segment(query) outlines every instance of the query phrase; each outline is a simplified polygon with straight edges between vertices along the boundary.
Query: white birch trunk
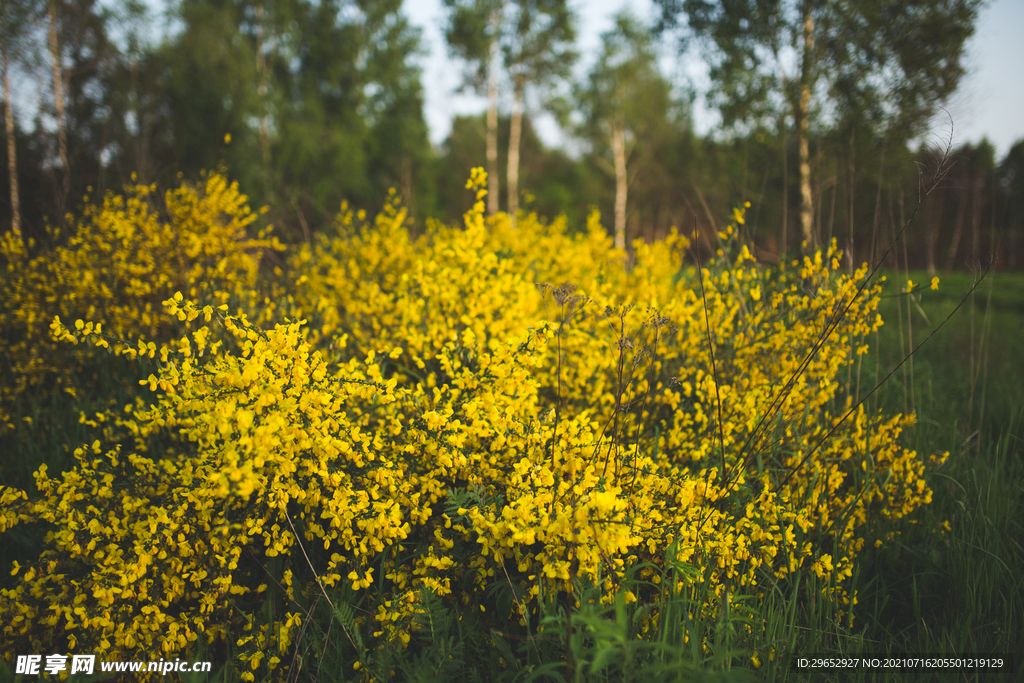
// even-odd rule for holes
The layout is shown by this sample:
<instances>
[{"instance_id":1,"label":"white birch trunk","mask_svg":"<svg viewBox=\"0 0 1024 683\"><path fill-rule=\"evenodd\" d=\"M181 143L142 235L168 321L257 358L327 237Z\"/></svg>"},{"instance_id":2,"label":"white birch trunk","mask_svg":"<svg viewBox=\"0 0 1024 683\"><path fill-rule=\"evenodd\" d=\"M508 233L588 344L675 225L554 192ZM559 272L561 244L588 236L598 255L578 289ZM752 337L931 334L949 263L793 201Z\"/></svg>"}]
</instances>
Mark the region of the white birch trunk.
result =
<instances>
[{"instance_id":1,"label":"white birch trunk","mask_svg":"<svg viewBox=\"0 0 1024 683\"><path fill-rule=\"evenodd\" d=\"M51 55L57 124L58 144L58 151L62 166L63 177L62 186L61 212L64 208L64 203L68 200L70 192L70 167L68 158L62 71L57 31L56 0L50 0L49 9L49 43Z\"/></svg>"},{"instance_id":2,"label":"white birch trunk","mask_svg":"<svg viewBox=\"0 0 1024 683\"><path fill-rule=\"evenodd\" d=\"M508 191L508 210L511 228L515 229L517 225L518 199L518 182L519 160L522 121L523 93L525 84L522 76L515 76L513 108L511 120L507 175Z\"/></svg>"},{"instance_id":3,"label":"white birch trunk","mask_svg":"<svg viewBox=\"0 0 1024 683\"><path fill-rule=\"evenodd\" d=\"M487 89L488 99L487 122L486 149L488 180L488 188L487 205L488 215L495 215L499 210L499 195L498 140L498 54L499 47L498 30L500 23L500 12L494 11L490 18L492 35L488 68L488 84Z\"/></svg>"},{"instance_id":4,"label":"white birch trunk","mask_svg":"<svg viewBox=\"0 0 1024 683\"><path fill-rule=\"evenodd\" d=\"M801 207L800 216L802 236L808 252L814 249L815 245L813 229L813 200L810 174L809 151L809 108L811 89L811 74L814 44L813 33L814 25L809 3L805 8L804 39L801 81L801 92L797 115L798 127L800 185L801 195Z\"/></svg>"},{"instance_id":5,"label":"white birch trunk","mask_svg":"<svg viewBox=\"0 0 1024 683\"><path fill-rule=\"evenodd\" d=\"M21 234L20 219L20 203L19 196L15 140L14 133L14 120L9 81L9 1L4 3L4 30L2 50L2 81L5 106L5 126L6 130L12 216L12 229L16 238L20 238Z\"/></svg>"},{"instance_id":6,"label":"white birch trunk","mask_svg":"<svg viewBox=\"0 0 1024 683\"><path fill-rule=\"evenodd\" d=\"M612 144L616 184L615 207L615 233L614 244L617 249L626 250L626 215L628 186L627 177L624 125L620 118L615 118L612 127Z\"/></svg>"}]
</instances>

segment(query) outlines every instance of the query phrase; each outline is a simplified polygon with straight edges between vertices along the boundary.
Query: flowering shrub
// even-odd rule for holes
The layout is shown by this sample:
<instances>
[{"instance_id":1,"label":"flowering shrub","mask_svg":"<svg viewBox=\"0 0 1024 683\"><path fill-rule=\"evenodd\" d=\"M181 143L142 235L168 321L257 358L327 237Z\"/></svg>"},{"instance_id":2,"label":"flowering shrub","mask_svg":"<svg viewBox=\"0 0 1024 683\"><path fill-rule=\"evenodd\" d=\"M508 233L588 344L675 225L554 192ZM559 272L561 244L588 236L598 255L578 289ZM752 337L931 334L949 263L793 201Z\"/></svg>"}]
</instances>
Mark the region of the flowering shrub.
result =
<instances>
[{"instance_id":1,"label":"flowering shrub","mask_svg":"<svg viewBox=\"0 0 1024 683\"><path fill-rule=\"evenodd\" d=\"M153 205L155 185L127 187L124 195L108 193L101 206L87 205L76 227L63 243L56 230L49 233L53 248L23 241L11 232L0 238L0 260L6 262L7 273L0 281L0 409L0 430L9 429L11 403L44 386L62 388L74 393L76 381L88 381L90 358L71 355L66 347L58 347L50 337L49 324L55 314L68 319L82 318L100 323L110 335L133 340L141 336L158 343L169 339L176 332L159 303L178 290L217 304L231 301L251 308L256 301L257 272L263 251L284 247L263 231L254 239L246 231L256 218L235 183L229 184L222 173L210 173L198 187L187 183L165 194L166 217L160 215Z\"/></svg>"},{"instance_id":2,"label":"flowering shrub","mask_svg":"<svg viewBox=\"0 0 1024 683\"><path fill-rule=\"evenodd\" d=\"M871 415L837 399L839 372L860 352L853 341L879 326L877 288L853 297L866 272L840 276L836 249L773 269L760 268L727 228L715 261L699 271L680 266L688 241L677 234L652 245L639 244L629 267L593 216L580 236L529 215L512 231L505 216L483 218L484 173L476 170L470 184L478 200L461 228L434 225L417 241L407 237L402 208L392 200L372 227L343 210L335 232L291 256L294 288L280 294L295 322L259 326L214 296L176 294L163 302L164 315L185 325L188 334L162 345L113 343L98 324L51 319L54 339L160 358L160 371L140 381L158 395L111 416L110 445L97 441L76 450L77 467L56 477L37 472L38 496L0 488L0 532L32 520L53 523L44 552L31 567L13 567L19 583L0 592L0 620L5 648L86 650L125 659L182 654L200 638L237 647L247 680L281 669L311 595L360 595L363 612L352 625L373 640L399 646L413 640L427 593L469 606L497 581L514 585L522 623L535 618L541 595L569 595L579 582L595 583L610 604L631 567L657 586L670 566L697 568L671 590L691 593L702 580L714 588L702 609L711 615L740 588L754 594L797 572L814 572L846 604L857 599L841 588L865 542L886 540L872 529L877 518L899 519L931 499L923 475L927 461L897 443L911 417ZM373 657L349 634L356 657ZM268 610L276 592L284 610ZM210 329L215 317L227 336Z\"/></svg>"}]
</instances>

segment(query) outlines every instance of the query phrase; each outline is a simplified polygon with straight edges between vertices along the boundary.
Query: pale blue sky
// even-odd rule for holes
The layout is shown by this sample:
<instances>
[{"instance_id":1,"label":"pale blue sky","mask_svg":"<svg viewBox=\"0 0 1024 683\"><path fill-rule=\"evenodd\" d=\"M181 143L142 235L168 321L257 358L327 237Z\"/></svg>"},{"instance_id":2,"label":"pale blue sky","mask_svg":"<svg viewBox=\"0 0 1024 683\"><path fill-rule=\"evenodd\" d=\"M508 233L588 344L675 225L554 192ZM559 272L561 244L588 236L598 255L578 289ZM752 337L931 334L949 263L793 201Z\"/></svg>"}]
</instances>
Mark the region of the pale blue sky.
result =
<instances>
[{"instance_id":1,"label":"pale blue sky","mask_svg":"<svg viewBox=\"0 0 1024 683\"><path fill-rule=\"evenodd\" d=\"M977 142L986 136L996 147L997 159L1002 157L1013 143L1024 136L1024 0L990 0L980 13L975 35L967 46L967 74L957 92L946 105L954 121L954 143ZM429 55L424 61L423 81L426 93L426 115L433 143L438 144L444 140L455 115L482 112L486 103L482 98L455 93L460 81L460 66L448 58L441 29L443 18L441 0L405 0L404 8L413 23L423 28L424 46ZM581 68L585 69L599 46L600 34L612 27L612 17L626 4L638 17L647 18L655 11L650 0L577 0L573 3L580 16L580 49L583 55ZM715 116L698 105L694 118L699 132L707 132L715 125ZM554 122L541 116L538 129L547 143L561 142ZM680 70L701 82L701 70L698 64L676 65L670 57L662 61L665 68ZM948 120L944 114L933 122L932 134L940 138L948 135Z\"/></svg>"}]
</instances>

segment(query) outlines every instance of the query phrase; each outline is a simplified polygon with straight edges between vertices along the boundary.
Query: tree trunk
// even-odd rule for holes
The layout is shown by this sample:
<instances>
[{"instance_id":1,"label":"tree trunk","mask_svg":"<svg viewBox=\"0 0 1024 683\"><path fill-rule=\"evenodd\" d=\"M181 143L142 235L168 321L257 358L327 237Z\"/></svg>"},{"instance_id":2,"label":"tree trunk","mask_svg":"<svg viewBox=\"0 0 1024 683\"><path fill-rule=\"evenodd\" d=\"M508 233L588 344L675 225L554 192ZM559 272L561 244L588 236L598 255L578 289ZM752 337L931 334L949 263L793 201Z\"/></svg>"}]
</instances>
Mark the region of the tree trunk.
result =
<instances>
[{"instance_id":1,"label":"tree trunk","mask_svg":"<svg viewBox=\"0 0 1024 683\"><path fill-rule=\"evenodd\" d=\"M50 0L49 9L49 44L51 55L55 101L58 142L58 151L63 171L61 198L59 204L59 212L63 213L65 206L70 194L70 167L68 158L62 71L57 31L56 0Z\"/></svg>"},{"instance_id":2,"label":"tree trunk","mask_svg":"<svg viewBox=\"0 0 1024 683\"><path fill-rule=\"evenodd\" d=\"M17 169L14 120L9 81L9 0L4 3L4 27L2 51L2 81L5 106L5 118L10 186L12 219L12 230L16 238L20 238L21 234L20 217L20 207Z\"/></svg>"},{"instance_id":3,"label":"tree trunk","mask_svg":"<svg viewBox=\"0 0 1024 683\"><path fill-rule=\"evenodd\" d=\"M626 162L624 131L623 121L617 117L614 121L612 127L612 144L616 184L615 207L615 233L614 244L617 249L626 250L626 213L628 188Z\"/></svg>"},{"instance_id":4,"label":"tree trunk","mask_svg":"<svg viewBox=\"0 0 1024 683\"><path fill-rule=\"evenodd\" d=\"M979 264L980 254L980 216L982 208L982 189L985 183L985 178L982 171L978 170L975 174L972 185L971 227L972 231L971 252L971 260L972 264Z\"/></svg>"},{"instance_id":5,"label":"tree trunk","mask_svg":"<svg viewBox=\"0 0 1024 683\"><path fill-rule=\"evenodd\" d=\"M781 248L778 255L781 261L785 264L785 256L788 244L788 220L789 198L788 182L789 178L788 173L788 157L787 122L784 116L782 126L782 153L783 157L782 161L783 169L783 208L782 223Z\"/></svg>"},{"instance_id":6,"label":"tree trunk","mask_svg":"<svg viewBox=\"0 0 1024 683\"><path fill-rule=\"evenodd\" d=\"M498 31L501 16L499 11L493 11L490 18L492 34L488 67L488 97L486 149L488 168L488 215L495 215L499 210L499 191L498 146L498 52L499 48Z\"/></svg>"},{"instance_id":7,"label":"tree trunk","mask_svg":"<svg viewBox=\"0 0 1024 683\"><path fill-rule=\"evenodd\" d=\"M816 191L814 195L814 207L815 211L814 224L814 234L815 244L822 244L822 236L821 217L823 201L822 197L823 189L822 190L823 182L819 174L819 178L816 184Z\"/></svg>"},{"instance_id":8,"label":"tree trunk","mask_svg":"<svg viewBox=\"0 0 1024 683\"><path fill-rule=\"evenodd\" d=\"M837 194L839 182L839 171L837 167L836 171L836 175L833 180L832 189L833 190L831 204L828 229L824 244L826 248L830 248L833 240L833 231Z\"/></svg>"},{"instance_id":9,"label":"tree trunk","mask_svg":"<svg viewBox=\"0 0 1024 683\"><path fill-rule=\"evenodd\" d=\"M149 184L147 149L148 149L148 136L145 113L142 109L138 75L138 60L133 56L130 61L129 68L133 94L133 106L137 128L136 135L136 166L139 183L143 185Z\"/></svg>"},{"instance_id":10,"label":"tree trunk","mask_svg":"<svg viewBox=\"0 0 1024 683\"><path fill-rule=\"evenodd\" d=\"M869 250L869 263L873 266L875 263L876 250L878 238L878 229L880 206L880 201L883 185L887 140L884 139L881 154L881 158L879 170L879 177L876 198L876 203L873 220L872 238Z\"/></svg>"},{"instance_id":11,"label":"tree trunk","mask_svg":"<svg viewBox=\"0 0 1024 683\"><path fill-rule=\"evenodd\" d=\"M401 175L402 193L405 205L408 210L408 224L413 225L415 212L414 195L414 186L413 167L411 158L408 152L404 152L402 156L401 171Z\"/></svg>"},{"instance_id":12,"label":"tree trunk","mask_svg":"<svg viewBox=\"0 0 1024 683\"><path fill-rule=\"evenodd\" d=\"M268 88L268 71L264 51L265 36L264 17L264 7L261 3L255 9L257 27L256 65L260 80L258 88L258 93L260 100L260 111L259 134L263 165L264 177L264 202L270 203L273 187L270 176L270 165L271 161L267 107L266 101Z\"/></svg>"},{"instance_id":13,"label":"tree trunk","mask_svg":"<svg viewBox=\"0 0 1024 683\"><path fill-rule=\"evenodd\" d=\"M813 202L810 173L809 152L809 107L812 84L812 76L814 43L813 32L814 26L810 3L806 3L804 11L804 28L803 37L804 41L800 82L800 98L797 110L797 130L799 145L799 164L801 199L801 210L800 214L802 236L805 243L804 249L805 253L813 250L816 245L813 230Z\"/></svg>"},{"instance_id":14,"label":"tree trunk","mask_svg":"<svg viewBox=\"0 0 1024 683\"><path fill-rule=\"evenodd\" d=\"M850 155L848 162L848 177L849 187L848 192L849 196L848 243L847 255L849 260L849 270L851 277L854 272L855 219L856 172L855 139L855 131L851 125Z\"/></svg>"},{"instance_id":15,"label":"tree trunk","mask_svg":"<svg viewBox=\"0 0 1024 683\"><path fill-rule=\"evenodd\" d=\"M523 76L517 75L514 80L514 97L511 121L507 176L508 192L508 212L512 229L517 228L519 158L521 135L523 98L525 84Z\"/></svg>"}]
</instances>

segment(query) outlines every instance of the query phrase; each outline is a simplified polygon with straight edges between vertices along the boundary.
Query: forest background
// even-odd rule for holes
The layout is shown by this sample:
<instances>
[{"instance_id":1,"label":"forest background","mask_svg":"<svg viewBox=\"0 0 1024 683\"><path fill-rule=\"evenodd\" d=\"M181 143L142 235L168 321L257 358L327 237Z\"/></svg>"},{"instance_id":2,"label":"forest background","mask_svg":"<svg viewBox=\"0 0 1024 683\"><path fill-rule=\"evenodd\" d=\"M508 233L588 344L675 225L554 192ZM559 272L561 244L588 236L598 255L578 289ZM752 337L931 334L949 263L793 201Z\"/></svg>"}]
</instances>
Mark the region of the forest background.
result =
<instances>
[{"instance_id":1,"label":"forest background","mask_svg":"<svg viewBox=\"0 0 1024 683\"><path fill-rule=\"evenodd\" d=\"M730 15L702 2L661 0L657 22L620 13L584 75L576 68L579 18L565 1L445 0L442 29L467 91L487 96L493 105L480 116L457 116L441 146L431 145L423 112L422 35L410 23L400 0L239 2L183 0L166 8L179 29L157 41L146 39L157 16L141 2L4 0L3 10L4 92L8 161L0 171L0 232L14 225L36 239L81 207L83 195L118 190L132 178L166 187L224 163L256 206L270 205L266 219L286 241L305 241L329 224L341 201L373 211L394 186L409 206L413 232L429 218L456 222L470 202L463 185L469 168L485 164L495 188L488 211L522 208L582 229L590 209L599 208L624 243L663 236L675 225L711 236L727 222L732 207L751 201L749 235L761 260L774 262L783 249L837 239L851 263L871 259L880 240L889 237L918 196L918 170L929 158L923 146L950 132L928 128L965 74L963 51L983 4L970 0L929 3L856 3L861 36L842 25L845 3L816 3L817 28L807 35L801 4L775 3L775 15L758 17L755 3ZM919 221L907 232L906 264L933 273L976 265L996 253L1004 269L1024 266L1024 140L1002 158L984 141L956 147L953 172L927 200ZM693 123L694 85L667 75L658 60L665 47L705 58L711 66L708 100L723 120L715 134L697 135ZM544 113L554 114L568 145L548 148L532 125ZM34 80L43 96L33 112L15 111L27 101L11 93L11 85Z\"/></svg>"}]
</instances>

